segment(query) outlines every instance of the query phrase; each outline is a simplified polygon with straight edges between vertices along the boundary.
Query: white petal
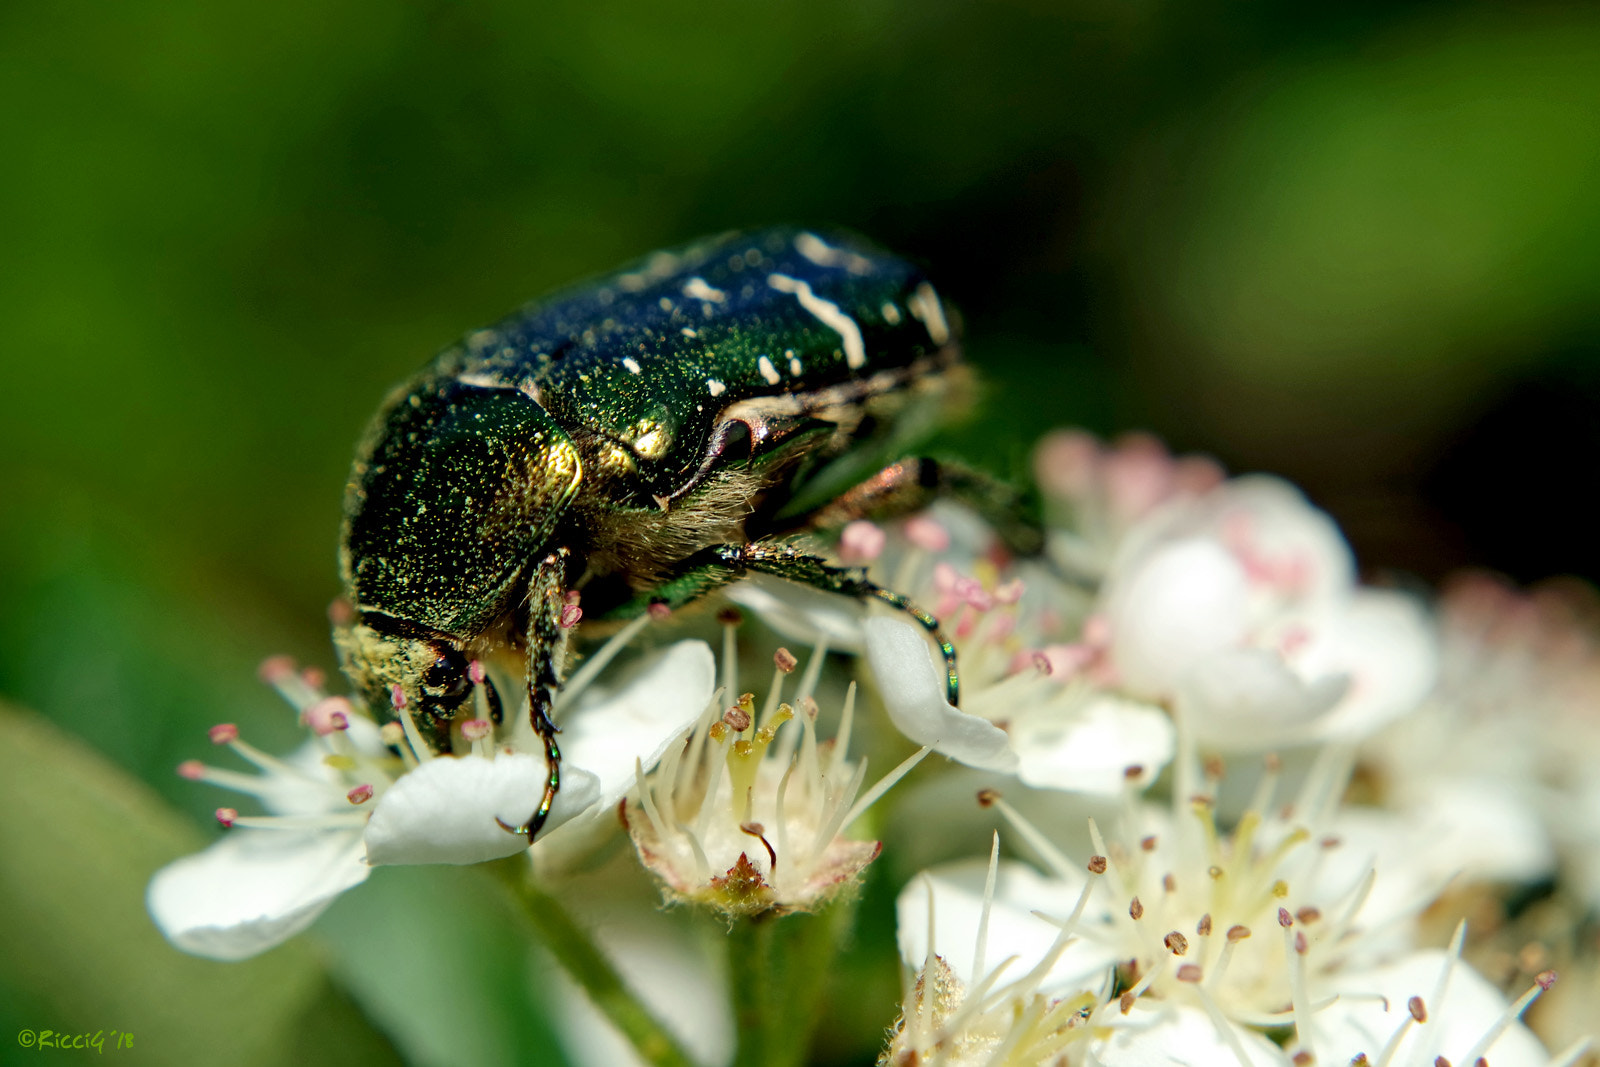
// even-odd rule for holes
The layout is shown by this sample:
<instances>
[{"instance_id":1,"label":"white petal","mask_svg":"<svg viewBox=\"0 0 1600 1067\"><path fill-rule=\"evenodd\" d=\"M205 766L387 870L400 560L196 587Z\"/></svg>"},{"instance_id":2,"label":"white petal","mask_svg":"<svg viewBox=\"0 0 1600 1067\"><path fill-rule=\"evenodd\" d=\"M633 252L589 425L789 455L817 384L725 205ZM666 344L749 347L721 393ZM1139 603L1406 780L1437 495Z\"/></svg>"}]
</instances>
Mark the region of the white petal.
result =
<instances>
[{"instance_id":1,"label":"white petal","mask_svg":"<svg viewBox=\"0 0 1600 1067\"><path fill-rule=\"evenodd\" d=\"M1396 718L1416 709L1434 686L1438 669L1437 629L1420 603L1411 596L1387 590L1358 589L1348 606L1332 620L1326 645L1328 662L1302 661L1302 670L1348 673L1352 679L1351 689L1335 710L1318 725L1317 734L1321 739L1354 740L1366 737Z\"/></svg>"},{"instance_id":2,"label":"white petal","mask_svg":"<svg viewBox=\"0 0 1600 1067\"><path fill-rule=\"evenodd\" d=\"M207 849L169 864L154 875L147 890L146 906L159 928L175 946L193 954L219 960L240 960L268 950L309 926L339 894L363 882L368 874L360 834L356 830L290 831L237 828Z\"/></svg>"},{"instance_id":3,"label":"white petal","mask_svg":"<svg viewBox=\"0 0 1600 1067\"><path fill-rule=\"evenodd\" d=\"M1195 665L1182 682L1179 692L1179 706L1200 742L1229 750L1257 750L1309 740L1320 716L1338 703L1348 688L1347 678L1331 674L1308 682L1293 670L1277 652L1261 649L1237 649L1214 653Z\"/></svg>"},{"instance_id":4,"label":"white petal","mask_svg":"<svg viewBox=\"0 0 1600 1067\"><path fill-rule=\"evenodd\" d=\"M710 648L704 641L686 640L670 646L650 658L618 684L587 689L569 715L564 716L559 740L564 767L581 768L599 778L598 808L610 808L635 784L637 759L648 773L669 747L691 729L711 699L715 685L715 662Z\"/></svg>"},{"instance_id":5,"label":"white petal","mask_svg":"<svg viewBox=\"0 0 1600 1067\"><path fill-rule=\"evenodd\" d=\"M766 575L755 575L722 591L727 598L752 612L781 636L804 645L814 645L825 639L828 648L843 652L859 653L863 646L862 626L864 611L860 604L846 597L813 589Z\"/></svg>"},{"instance_id":6,"label":"white petal","mask_svg":"<svg viewBox=\"0 0 1600 1067\"><path fill-rule=\"evenodd\" d=\"M1428 1015L1427 1025L1411 1026L1392 1063L1432 1063L1437 1055L1459 1064L1505 1009L1509 1001L1491 984L1464 962L1455 963L1442 1001L1434 995L1448 956L1440 950L1427 950L1410 955L1385 968L1368 973L1343 975L1338 983L1343 996L1316 1015L1319 1061L1344 1063L1364 1051L1374 1062L1407 1016L1408 998L1422 996ZM1518 1021L1499 1037L1486 1053L1488 1061L1498 1067L1547 1064L1549 1057L1531 1031Z\"/></svg>"},{"instance_id":7,"label":"white petal","mask_svg":"<svg viewBox=\"0 0 1600 1067\"><path fill-rule=\"evenodd\" d=\"M1105 614L1111 630L1113 659L1124 682L1134 694L1148 696L1170 695L1176 684L1194 663L1208 654L1236 644L1244 635L1248 602L1246 574L1236 559L1221 545L1209 540L1192 539L1161 546L1141 559L1131 570L1115 572L1108 578Z\"/></svg>"},{"instance_id":8,"label":"white petal","mask_svg":"<svg viewBox=\"0 0 1600 1067\"><path fill-rule=\"evenodd\" d=\"M1405 809L1406 821L1427 844L1426 855L1434 870L1446 875L1461 874L1472 880L1495 880L1524 884L1534 882L1553 872L1557 858L1546 827L1524 792L1511 783L1480 778L1436 778L1425 796ZM1414 862L1422 862L1424 856L1414 856Z\"/></svg>"},{"instance_id":9,"label":"white petal","mask_svg":"<svg viewBox=\"0 0 1600 1067\"><path fill-rule=\"evenodd\" d=\"M430 863L471 864L506 857L528 848L527 836L507 832L496 820L520 827L535 812L543 796L547 765L542 755L500 753L490 760L476 756L435 758L410 771L381 796L364 831L368 861L373 865ZM599 780L580 768L563 765L561 786L545 828L552 829L592 806L599 795Z\"/></svg>"},{"instance_id":10,"label":"white petal","mask_svg":"<svg viewBox=\"0 0 1600 1067\"><path fill-rule=\"evenodd\" d=\"M1160 709L1101 693L1070 714L1052 715L1049 708L1016 717L1011 726L1012 739L1019 757L1018 778L1031 786L1111 796L1119 795L1125 786L1125 770L1136 765L1144 769L1147 780L1153 780L1171 759L1175 748L1175 733L1170 719Z\"/></svg>"},{"instance_id":11,"label":"white petal","mask_svg":"<svg viewBox=\"0 0 1600 1067\"><path fill-rule=\"evenodd\" d=\"M1116 1033L1095 1049L1097 1061L1105 1067L1167 1067L1177 1064L1199 1067L1241 1067L1232 1045L1218 1031L1211 1018L1198 1008L1168 1004L1153 1004L1142 999L1127 1018L1113 1023ZM1278 1047L1258 1033L1234 1025L1233 1033L1252 1067L1288 1066L1290 1059Z\"/></svg>"},{"instance_id":12,"label":"white petal","mask_svg":"<svg viewBox=\"0 0 1600 1067\"><path fill-rule=\"evenodd\" d=\"M928 893L932 886L934 914L934 949L961 980L971 986L987 871L987 861L965 861L926 871L909 882L896 900L897 934L902 959L915 970L925 964L928 948ZM1020 980L1047 957L1060 929L1032 913L1036 911L1065 920L1075 907L1082 885L1047 879L1025 865L1005 860L999 865L995 896L990 915L984 963L985 974L1013 955L1017 958L1002 971L1001 984ZM1116 951L1112 940L1085 938L1071 944L1051 968L1041 988L1045 993L1067 993L1095 981L1115 962ZM1083 935L1108 921L1103 909L1091 903L1078 929Z\"/></svg>"},{"instance_id":13,"label":"white petal","mask_svg":"<svg viewBox=\"0 0 1600 1067\"><path fill-rule=\"evenodd\" d=\"M911 625L894 619L869 619L863 624L866 636L867 656L889 716L897 728L916 744L929 746L952 759L984 770L1011 771L1018 760L1007 734L986 720L963 712L946 702L943 673L935 665L927 636Z\"/></svg>"}]
</instances>

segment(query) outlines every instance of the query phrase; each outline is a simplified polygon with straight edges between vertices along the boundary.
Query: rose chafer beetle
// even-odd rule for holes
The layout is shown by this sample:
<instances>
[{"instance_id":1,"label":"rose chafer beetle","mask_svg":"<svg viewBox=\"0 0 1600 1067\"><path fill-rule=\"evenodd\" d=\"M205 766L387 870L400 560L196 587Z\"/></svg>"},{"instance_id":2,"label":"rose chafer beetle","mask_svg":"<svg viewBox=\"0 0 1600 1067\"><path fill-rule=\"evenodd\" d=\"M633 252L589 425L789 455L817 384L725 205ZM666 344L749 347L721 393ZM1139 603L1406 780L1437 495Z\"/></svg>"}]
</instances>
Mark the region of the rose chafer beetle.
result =
<instances>
[{"instance_id":1,"label":"rose chafer beetle","mask_svg":"<svg viewBox=\"0 0 1600 1067\"><path fill-rule=\"evenodd\" d=\"M536 835L560 786L560 756L550 715L565 657L563 613L579 593L587 618L628 618L659 604L674 608L755 571L860 599L876 598L913 615L942 646L951 702L959 696L954 650L931 617L904 598L792 545L793 535L841 526L852 518L912 511L942 489L993 500L988 484L968 471L902 455L910 442L936 424L963 374L951 315L925 276L910 263L849 239L778 228L706 240L551 296L449 348L387 398L359 447L345 495L339 565L349 610L334 626L340 662L356 692L375 708L406 707L435 744L448 748L450 724L471 693L470 661L510 649L525 655L529 714L547 749L549 780L528 821L507 831Z\"/></svg>"}]
</instances>

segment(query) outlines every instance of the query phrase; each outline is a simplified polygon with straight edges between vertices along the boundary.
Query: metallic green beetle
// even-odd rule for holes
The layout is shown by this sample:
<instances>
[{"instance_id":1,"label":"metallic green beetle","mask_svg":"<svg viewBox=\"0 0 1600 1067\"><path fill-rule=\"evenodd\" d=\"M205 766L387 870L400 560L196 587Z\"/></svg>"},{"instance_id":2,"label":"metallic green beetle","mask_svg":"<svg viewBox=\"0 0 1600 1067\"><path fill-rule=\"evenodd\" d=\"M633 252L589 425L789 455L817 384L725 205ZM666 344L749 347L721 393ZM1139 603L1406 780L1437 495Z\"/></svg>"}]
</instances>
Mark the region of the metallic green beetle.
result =
<instances>
[{"instance_id":1,"label":"metallic green beetle","mask_svg":"<svg viewBox=\"0 0 1600 1067\"><path fill-rule=\"evenodd\" d=\"M388 397L360 445L346 491L339 564L350 611L335 624L335 643L352 686L375 709L407 705L434 741L447 748L450 724L471 691L470 661L510 649L526 656L530 716L549 754L550 780L528 821L507 831L536 835L559 788L560 758L550 714L564 659L562 612L580 592L586 618L625 618L661 603L673 608L756 570L858 598L877 598L912 614L933 634L945 653L950 699L958 697L954 650L927 613L854 572L796 550L786 538L861 516L909 511L960 474L927 460L899 458L908 438L935 425L962 374L951 316L924 275L909 263L846 238L778 229L711 238L548 297L451 347Z\"/></svg>"}]
</instances>

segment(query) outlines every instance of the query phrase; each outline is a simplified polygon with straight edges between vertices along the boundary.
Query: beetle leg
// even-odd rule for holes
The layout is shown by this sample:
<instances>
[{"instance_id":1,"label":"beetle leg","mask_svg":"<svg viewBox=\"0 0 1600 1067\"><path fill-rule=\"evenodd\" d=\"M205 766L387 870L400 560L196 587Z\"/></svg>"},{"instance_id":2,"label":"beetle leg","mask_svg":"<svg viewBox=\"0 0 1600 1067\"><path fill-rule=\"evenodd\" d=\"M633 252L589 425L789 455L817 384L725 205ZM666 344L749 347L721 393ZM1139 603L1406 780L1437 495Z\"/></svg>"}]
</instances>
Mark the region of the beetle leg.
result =
<instances>
[{"instance_id":1,"label":"beetle leg","mask_svg":"<svg viewBox=\"0 0 1600 1067\"><path fill-rule=\"evenodd\" d=\"M940 498L952 499L973 509L993 527L1007 547L1019 555L1032 556L1042 552L1044 541L1042 527L1028 498L1003 482L974 468L924 457L908 457L890 465L803 517L805 529L837 529L854 520L894 518L920 510Z\"/></svg>"},{"instance_id":2,"label":"beetle leg","mask_svg":"<svg viewBox=\"0 0 1600 1067\"><path fill-rule=\"evenodd\" d=\"M802 552L783 540L773 538L745 544L716 545L693 557L685 569L638 597L604 614L606 619L634 618L660 603L673 610L746 576L751 571L769 574L799 584L861 600L877 600L913 617L938 644L945 661L948 700L955 705L960 697L955 648L942 631L939 621L905 596L871 582L860 569L835 566L818 556Z\"/></svg>"},{"instance_id":3,"label":"beetle leg","mask_svg":"<svg viewBox=\"0 0 1600 1067\"><path fill-rule=\"evenodd\" d=\"M561 611L564 604L564 578L569 550L563 547L545 557L535 570L529 589L527 688L531 725L545 745L549 773L542 798L535 813L522 826L513 826L495 817L501 828L510 833L527 835L531 843L547 819L560 786L560 752L555 736L558 731L550 716L556 692L562 682L561 669L566 649L566 632L561 626Z\"/></svg>"}]
</instances>

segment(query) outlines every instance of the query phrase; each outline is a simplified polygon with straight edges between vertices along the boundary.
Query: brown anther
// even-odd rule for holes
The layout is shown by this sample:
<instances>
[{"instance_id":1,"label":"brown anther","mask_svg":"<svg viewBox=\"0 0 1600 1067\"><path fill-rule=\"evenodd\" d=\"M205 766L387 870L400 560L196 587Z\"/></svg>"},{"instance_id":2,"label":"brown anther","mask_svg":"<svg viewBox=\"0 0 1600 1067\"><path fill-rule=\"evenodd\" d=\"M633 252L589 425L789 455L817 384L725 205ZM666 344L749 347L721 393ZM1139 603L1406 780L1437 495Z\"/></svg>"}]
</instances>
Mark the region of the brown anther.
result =
<instances>
[{"instance_id":1,"label":"brown anther","mask_svg":"<svg viewBox=\"0 0 1600 1067\"><path fill-rule=\"evenodd\" d=\"M239 735L238 727L231 723L221 723L210 728L208 732L209 739L215 744L227 744L237 739Z\"/></svg>"},{"instance_id":2,"label":"brown anther","mask_svg":"<svg viewBox=\"0 0 1600 1067\"><path fill-rule=\"evenodd\" d=\"M719 610L716 617L718 622L724 625L732 626L736 626L742 623L743 616L739 609L729 606Z\"/></svg>"},{"instance_id":3,"label":"brown anther","mask_svg":"<svg viewBox=\"0 0 1600 1067\"><path fill-rule=\"evenodd\" d=\"M1225 773L1225 765L1220 757L1214 755L1205 758L1203 770L1206 777L1213 780L1221 779Z\"/></svg>"},{"instance_id":4,"label":"brown anther","mask_svg":"<svg viewBox=\"0 0 1600 1067\"><path fill-rule=\"evenodd\" d=\"M1048 656L1041 652L1034 652L1031 657L1032 664L1036 671L1043 676L1050 676L1054 669Z\"/></svg>"},{"instance_id":5,"label":"brown anther","mask_svg":"<svg viewBox=\"0 0 1600 1067\"><path fill-rule=\"evenodd\" d=\"M1177 886L1175 876L1169 872L1163 876L1163 888L1166 893L1170 894L1176 892Z\"/></svg>"},{"instance_id":6,"label":"brown anther","mask_svg":"<svg viewBox=\"0 0 1600 1067\"><path fill-rule=\"evenodd\" d=\"M570 629L576 626L581 620L583 616L583 610L577 603L569 603L562 606L559 617L559 627L566 629Z\"/></svg>"},{"instance_id":7,"label":"brown anther","mask_svg":"<svg viewBox=\"0 0 1600 1067\"><path fill-rule=\"evenodd\" d=\"M1108 867L1108 862L1106 857L1101 855L1092 855L1087 864L1087 868L1091 874L1101 875L1105 873Z\"/></svg>"},{"instance_id":8,"label":"brown anther","mask_svg":"<svg viewBox=\"0 0 1600 1067\"><path fill-rule=\"evenodd\" d=\"M764 825L758 822L750 821L740 823L740 830L748 835L760 837L765 833Z\"/></svg>"},{"instance_id":9,"label":"brown anther","mask_svg":"<svg viewBox=\"0 0 1600 1067\"><path fill-rule=\"evenodd\" d=\"M1131 901L1129 909L1129 913L1132 918L1136 920L1141 919L1144 913L1144 907L1139 899L1136 895Z\"/></svg>"},{"instance_id":10,"label":"brown anther","mask_svg":"<svg viewBox=\"0 0 1600 1067\"><path fill-rule=\"evenodd\" d=\"M786 674L792 672L798 664L797 658L786 648L781 647L774 653L774 662L777 669Z\"/></svg>"},{"instance_id":11,"label":"brown anther","mask_svg":"<svg viewBox=\"0 0 1600 1067\"><path fill-rule=\"evenodd\" d=\"M1557 972L1553 970L1546 970L1539 973L1534 979L1542 991L1548 991L1556 982L1558 978Z\"/></svg>"},{"instance_id":12,"label":"brown anther","mask_svg":"<svg viewBox=\"0 0 1600 1067\"><path fill-rule=\"evenodd\" d=\"M1158 842L1156 835L1150 835L1141 839L1140 846L1143 851L1149 852L1154 850Z\"/></svg>"},{"instance_id":13,"label":"brown anther","mask_svg":"<svg viewBox=\"0 0 1600 1067\"><path fill-rule=\"evenodd\" d=\"M1136 1002L1137 998L1135 994L1130 990L1123 993L1119 998L1119 1009L1122 1015L1128 1015Z\"/></svg>"},{"instance_id":14,"label":"brown anther","mask_svg":"<svg viewBox=\"0 0 1600 1067\"><path fill-rule=\"evenodd\" d=\"M1314 1056L1309 1052L1305 1050L1298 1050L1291 1058L1293 1064L1297 1067L1307 1067L1314 1062Z\"/></svg>"},{"instance_id":15,"label":"brown anther","mask_svg":"<svg viewBox=\"0 0 1600 1067\"><path fill-rule=\"evenodd\" d=\"M981 808L990 808L1002 795L999 791L992 788L985 788L978 791L977 796L977 802ZM1093 869L1093 865L1091 860L1091 869ZM1102 859L1102 871L1104 862Z\"/></svg>"},{"instance_id":16,"label":"brown anther","mask_svg":"<svg viewBox=\"0 0 1600 1067\"><path fill-rule=\"evenodd\" d=\"M1339 847L1343 843L1341 838L1337 835L1326 835L1320 839L1319 844L1323 849L1331 849Z\"/></svg>"},{"instance_id":17,"label":"brown anther","mask_svg":"<svg viewBox=\"0 0 1600 1067\"><path fill-rule=\"evenodd\" d=\"M223 828L231 828L239 816L238 810L230 807L220 807L215 810L214 814L217 821Z\"/></svg>"},{"instance_id":18,"label":"brown anther","mask_svg":"<svg viewBox=\"0 0 1600 1067\"><path fill-rule=\"evenodd\" d=\"M1517 964L1524 972L1535 973L1543 969L1548 957L1548 950L1540 942L1529 942L1520 949L1517 956Z\"/></svg>"},{"instance_id":19,"label":"brown anther","mask_svg":"<svg viewBox=\"0 0 1600 1067\"><path fill-rule=\"evenodd\" d=\"M1451 1061L1443 1055L1438 1055L1434 1061L1434 1067L1452 1067Z\"/></svg>"},{"instance_id":20,"label":"brown anther","mask_svg":"<svg viewBox=\"0 0 1600 1067\"><path fill-rule=\"evenodd\" d=\"M1214 803L1214 799L1210 796L1203 794L1194 794L1189 799L1190 806L1198 811L1203 811L1211 809Z\"/></svg>"},{"instance_id":21,"label":"brown anther","mask_svg":"<svg viewBox=\"0 0 1600 1067\"><path fill-rule=\"evenodd\" d=\"M815 722L819 716L820 708L818 703L812 696L805 696L799 702L799 710L805 717L807 722Z\"/></svg>"},{"instance_id":22,"label":"brown anther","mask_svg":"<svg viewBox=\"0 0 1600 1067\"><path fill-rule=\"evenodd\" d=\"M1297 954L1304 955L1308 949L1308 942L1303 931L1297 930L1294 939L1294 947Z\"/></svg>"},{"instance_id":23,"label":"brown anther","mask_svg":"<svg viewBox=\"0 0 1600 1067\"><path fill-rule=\"evenodd\" d=\"M374 790L371 784L361 784L349 790L346 795L349 802L353 805L359 805L372 798Z\"/></svg>"},{"instance_id":24,"label":"brown anther","mask_svg":"<svg viewBox=\"0 0 1600 1067\"><path fill-rule=\"evenodd\" d=\"M205 765L199 760L185 760L177 766L176 773L181 777L193 781L202 779L205 773Z\"/></svg>"},{"instance_id":25,"label":"brown anther","mask_svg":"<svg viewBox=\"0 0 1600 1067\"><path fill-rule=\"evenodd\" d=\"M1321 915L1320 910L1314 906L1306 905L1296 910L1295 915L1296 920L1301 923L1308 924L1312 923L1320 919Z\"/></svg>"},{"instance_id":26,"label":"brown anther","mask_svg":"<svg viewBox=\"0 0 1600 1067\"><path fill-rule=\"evenodd\" d=\"M1210 913L1204 913L1198 922L1196 928L1197 935L1202 936L1208 936L1212 933L1213 925Z\"/></svg>"},{"instance_id":27,"label":"brown anther","mask_svg":"<svg viewBox=\"0 0 1600 1067\"><path fill-rule=\"evenodd\" d=\"M728 737L730 731L725 722L719 720L711 725L708 731L708 735L711 740L719 743Z\"/></svg>"},{"instance_id":28,"label":"brown anther","mask_svg":"<svg viewBox=\"0 0 1600 1067\"><path fill-rule=\"evenodd\" d=\"M1198 965L1190 963L1182 965L1177 969L1176 976L1177 980L1192 984L1199 983L1203 978L1203 969Z\"/></svg>"},{"instance_id":29,"label":"brown anther","mask_svg":"<svg viewBox=\"0 0 1600 1067\"><path fill-rule=\"evenodd\" d=\"M486 669L481 660L476 659L469 662L468 667L468 677L470 682L475 685L483 685L487 678Z\"/></svg>"},{"instance_id":30,"label":"brown anther","mask_svg":"<svg viewBox=\"0 0 1600 1067\"><path fill-rule=\"evenodd\" d=\"M473 719L462 722L461 729L463 739L474 742L488 737L492 731L492 724L489 720Z\"/></svg>"},{"instance_id":31,"label":"brown anther","mask_svg":"<svg viewBox=\"0 0 1600 1067\"><path fill-rule=\"evenodd\" d=\"M746 758L752 755L754 751L754 745L752 741L741 739L734 742L731 747L734 755L741 758Z\"/></svg>"},{"instance_id":32,"label":"brown anther","mask_svg":"<svg viewBox=\"0 0 1600 1067\"><path fill-rule=\"evenodd\" d=\"M1187 938L1180 931L1171 931L1164 937L1164 943L1168 950L1177 956L1182 956L1187 952L1188 944Z\"/></svg>"},{"instance_id":33,"label":"brown anther","mask_svg":"<svg viewBox=\"0 0 1600 1067\"><path fill-rule=\"evenodd\" d=\"M1351 1061L1351 1067L1370 1067L1370 1059L1364 1051L1356 1055Z\"/></svg>"},{"instance_id":34,"label":"brown anther","mask_svg":"<svg viewBox=\"0 0 1600 1067\"><path fill-rule=\"evenodd\" d=\"M402 710L406 708L408 701L405 693L400 684L396 683L391 685L390 689L391 705L397 710Z\"/></svg>"},{"instance_id":35,"label":"brown anther","mask_svg":"<svg viewBox=\"0 0 1600 1067\"><path fill-rule=\"evenodd\" d=\"M665 600L654 600L648 605L647 612L651 619L658 621L662 620L670 616L671 612L671 607Z\"/></svg>"},{"instance_id":36,"label":"brown anther","mask_svg":"<svg viewBox=\"0 0 1600 1067\"><path fill-rule=\"evenodd\" d=\"M1135 781L1143 777L1145 773L1145 769L1143 765L1134 764L1125 767L1123 773L1125 780L1131 781Z\"/></svg>"},{"instance_id":37,"label":"brown anther","mask_svg":"<svg viewBox=\"0 0 1600 1067\"><path fill-rule=\"evenodd\" d=\"M1293 918L1289 911L1285 908L1280 906L1278 909L1278 921L1281 927L1286 928L1292 927L1294 922Z\"/></svg>"},{"instance_id":38,"label":"brown anther","mask_svg":"<svg viewBox=\"0 0 1600 1067\"><path fill-rule=\"evenodd\" d=\"M311 688L320 690L326 681L326 675L320 668L309 666L300 671L302 680Z\"/></svg>"},{"instance_id":39,"label":"brown anther","mask_svg":"<svg viewBox=\"0 0 1600 1067\"><path fill-rule=\"evenodd\" d=\"M1425 1004L1422 998L1414 995L1407 1000L1407 1009L1413 1019L1419 1023L1425 1023L1427 1019L1427 1013Z\"/></svg>"},{"instance_id":40,"label":"brown anther","mask_svg":"<svg viewBox=\"0 0 1600 1067\"><path fill-rule=\"evenodd\" d=\"M751 715L738 706L734 706L727 709L721 721L735 732L742 732L748 729L753 721Z\"/></svg>"},{"instance_id":41,"label":"brown anther","mask_svg":"<svg viewBox=\"0 0 1600 1067\"><path fill-rule=\"evenodd\" d=\"M387 746L398 746L405 741L404 730L399 722L386 722L380 728L380 740Z\"/></svg>"},{"instance_id":42,"label":"brown anther","mask_svg":"<svg viewBox=\"0 0 1600 1067\"><path fill-rule=\"evenodd\" d=\"M1225 935L1226 939L1231 943L1236 943L1250 937L1251 933L1249 928L1241 924L1235 924L1228 929Z\"/></svg>"}]
</instances>

